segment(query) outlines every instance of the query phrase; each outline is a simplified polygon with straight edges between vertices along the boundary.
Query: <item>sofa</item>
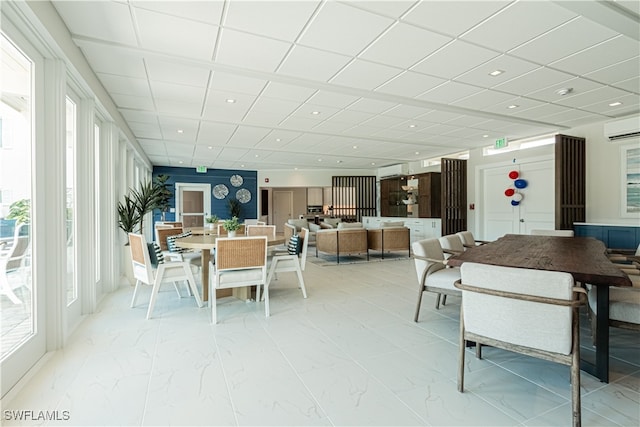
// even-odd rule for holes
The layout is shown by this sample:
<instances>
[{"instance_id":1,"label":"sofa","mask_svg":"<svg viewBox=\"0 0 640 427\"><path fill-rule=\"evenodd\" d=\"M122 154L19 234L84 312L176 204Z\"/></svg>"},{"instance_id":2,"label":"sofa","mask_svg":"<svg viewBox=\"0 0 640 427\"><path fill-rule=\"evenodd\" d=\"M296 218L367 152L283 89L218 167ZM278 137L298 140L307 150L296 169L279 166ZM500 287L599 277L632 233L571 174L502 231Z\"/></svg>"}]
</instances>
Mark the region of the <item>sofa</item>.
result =
<instances>
[{"instance_id":1,"label":"sofa","mask_svg":"<svg viewBox=\"0 0 640 427\"><path fill-rule=\"evenodd\" d=\"M368 229L368 250L380 251L383 260L385 252L398 251L407 251L408 257L410 257L410 232L409 228L402 226L396 226L392 227L384 227L373 229Z\"/></svg>"},{"instance_id":2,"label":"sofa","mask_svg":"<svg viewBox=\"0 0 640 427\"><path fill-rule=\"evenodd\" d=\"M303 227L309 230L309 242L310 244L315 242L316 229L313 223L308 221L305 219L288 219L285 224L284 231L286 241L294 234L298 234Z\"/></svg>"},{"instance_id":3,"label":"sofa","mask_svg":"<svg viewBox=\"0 0 640 427\"><path fill-rule=\"evenodd\" d=\"M316 232L316 258L319 252L336 255L338 265L340 261L340 255L367 254L367 261L369 257L367 235L367 230L361 226L349 228L348 226L331 229L322 229Z\"/></svg>"}]
</instances>

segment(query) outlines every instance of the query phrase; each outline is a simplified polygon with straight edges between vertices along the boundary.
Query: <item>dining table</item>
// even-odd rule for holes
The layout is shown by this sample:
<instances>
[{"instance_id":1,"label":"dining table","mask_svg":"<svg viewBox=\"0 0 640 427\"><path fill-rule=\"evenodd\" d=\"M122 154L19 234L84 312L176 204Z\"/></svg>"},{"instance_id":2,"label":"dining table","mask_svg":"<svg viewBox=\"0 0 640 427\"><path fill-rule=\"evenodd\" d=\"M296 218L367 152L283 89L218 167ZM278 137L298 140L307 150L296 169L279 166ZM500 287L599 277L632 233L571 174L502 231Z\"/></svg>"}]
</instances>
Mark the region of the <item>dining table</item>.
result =
<instances>
[{"instance_id":1,"label":"dining table","mask_svg":"<svg viewBox=\"0 0 640 427\"><path fill-rule=\"evenodd\" d=\"M567 237L532 235L508 234L492 242L468 249L463 253L450 257L447 265L459 266L466 262L471 262L501 266L553 271L570 273L577 283L595 285L597 296L596 306L597 310L595 364L583 359L581 361L581 369L597 377L603 382L608 382L609 372L609 286L632 287L631 279L624 272L608 259L604 242L591 237Z\"/></svg>"},{"instance_id":2,"label":"dining table","mask_svg":"<svg viewBox=\"0 0 640 427\"><path fill-rule=\"evenodd\" d=\"M198 234L176 239L175 243L177 247L188 249L200 250L201 254L201 276L203 291L203 301L208 301L209 295L209 265L211 257L211 252L216 246L216 239L221 236L211 234ZM285 243L285 237L277 234L275 238L268 237L267 242L267 246L275 246ZM248 293L245 288L235 288L233 295L244 300L248 298Z\"/></svg>"}]
</instances>

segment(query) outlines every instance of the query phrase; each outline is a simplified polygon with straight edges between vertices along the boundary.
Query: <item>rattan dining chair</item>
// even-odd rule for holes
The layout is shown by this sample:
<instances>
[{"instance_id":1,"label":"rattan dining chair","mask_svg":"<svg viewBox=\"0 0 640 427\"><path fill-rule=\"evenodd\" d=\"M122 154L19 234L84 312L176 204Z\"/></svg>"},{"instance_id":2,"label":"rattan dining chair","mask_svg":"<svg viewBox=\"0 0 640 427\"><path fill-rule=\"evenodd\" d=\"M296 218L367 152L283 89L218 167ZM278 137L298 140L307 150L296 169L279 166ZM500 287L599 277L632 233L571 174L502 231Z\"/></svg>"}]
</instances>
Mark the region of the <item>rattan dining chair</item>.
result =
<instances>
[{"instance_id":1,"label":"rattan dining chair","mask_svg":"<svg viewBox=\"0 0 640 427\"><path fill-rule=\"evenodd\" d=\"M269 317L269 296L266 284L267 270L267 236L243 237L234 238L220 237L216 240L215 263L210 263L210 303L212 315L212 323L217 324L216 289L222 289L253 286L264 286L265 316Z\"/></svg>"},{"instance_id":2,"label":"rattan dining chair","mask_svg":"<svg viewBox=\"0 0 640 427\"><path fill-rule=\"evenodd\" d=\"M275 239L276 235L276 225L246 225L246 236L267 236L268 238Z\"/></svg>"},{"instance_id":3,"label":"rattan dining chair","mask_svg":"<svg viewBox=\"0 0 640 427\"><path fill-rule=\"evenodd\" d=\"M158 294L162 281L172 281L179 297L182 297L177 287L177 282L186 281L191 294L194 296L198 307L202 307L203 304L198 291L195 278L188 261L167 261L159 263L155 269L152 264L147 243L144 235L133 233L129 233L129 240L133 270L133 274L136 279L136 283L131 303L131 308L135 307L139 291L142 285L150 285L152 288L146 319L150 319L156 302Z\"/></svg>"}]
</instances>

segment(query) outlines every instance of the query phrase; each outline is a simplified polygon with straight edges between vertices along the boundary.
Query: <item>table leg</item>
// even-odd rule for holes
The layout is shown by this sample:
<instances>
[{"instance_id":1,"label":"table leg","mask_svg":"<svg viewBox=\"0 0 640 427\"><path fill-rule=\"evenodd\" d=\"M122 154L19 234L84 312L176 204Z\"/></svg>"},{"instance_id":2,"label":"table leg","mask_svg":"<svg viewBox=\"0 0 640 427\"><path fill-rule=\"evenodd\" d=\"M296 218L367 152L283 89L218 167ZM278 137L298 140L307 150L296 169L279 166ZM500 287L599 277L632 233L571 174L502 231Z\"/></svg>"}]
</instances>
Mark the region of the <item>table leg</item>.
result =
<instances>
[{"instance_id":1,"label":"table leg","mask_svg":"<svg viewBox=\"0 0 640 427\"><path fill-rule=\"evenodd\" d=\"M201 278L203 290L203 302L208 301L209 297L209 273L210 251L207 249L202 249L201 252Z\"/></svg>"},{"instance_id":2,"label":"table leg","mask_svg":"<svg viewBox=\"0 0 640 427\"><path fill-rule=\"evenodd\" d=\"M597 298L596 303L597 314L596 315L596 344L595 365L583 360L581 362L581 369L595 376L602 382L608 383L609 369L609 286L595 286Z\"/></svg>"}]
</instances>

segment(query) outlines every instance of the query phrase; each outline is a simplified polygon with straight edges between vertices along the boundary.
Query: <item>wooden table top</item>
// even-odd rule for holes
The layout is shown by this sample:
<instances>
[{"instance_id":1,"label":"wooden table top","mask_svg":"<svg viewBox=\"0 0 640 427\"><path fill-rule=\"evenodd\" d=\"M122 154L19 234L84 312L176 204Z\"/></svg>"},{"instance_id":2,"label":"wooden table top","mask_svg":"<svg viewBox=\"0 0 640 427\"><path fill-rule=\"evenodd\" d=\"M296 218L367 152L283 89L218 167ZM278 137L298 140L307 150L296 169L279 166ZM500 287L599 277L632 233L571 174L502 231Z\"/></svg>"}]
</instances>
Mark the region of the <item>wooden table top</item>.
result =
<instances>
[{"instance_id":1,"label":"wooden table top","mask_svg":"<svg viewBox=\"0 0 640 427\"><path fill-rule=\"evenodd\" d=\"M508 234L495 241L481 246L470 248L462 254L450 258L448 264L458 266L466 262L472 262L510 267L567 272L571 274L576 281L598 285L611 286L632 286L630 278L607 258L605 244L598 240L590 237L566 237Z\"/></svg>"},{"instance_id":2,"label":"wooden table top","mask_svg":"<svg viewBox=\"0 0 640 427\"><path fill-rule=\"evenodd\" d=\"M178 247L203 250L215 248L215 243L219 235L192 235L184 238L176 239L175 242ZM285 238L282 236L276 236L276 239L267 239L267 246L274 246L285 243ZM241 236L244 237L249 237L247 236Z\"/></svg>"}]
</instances>

